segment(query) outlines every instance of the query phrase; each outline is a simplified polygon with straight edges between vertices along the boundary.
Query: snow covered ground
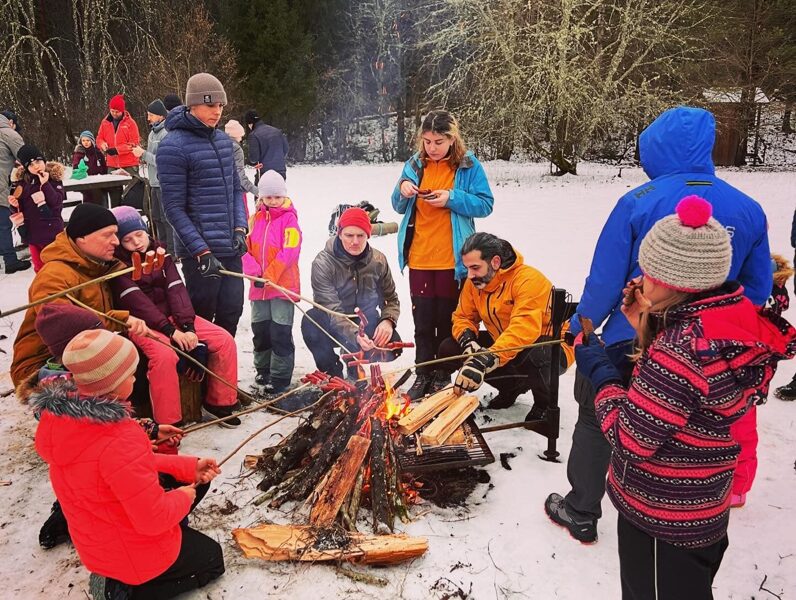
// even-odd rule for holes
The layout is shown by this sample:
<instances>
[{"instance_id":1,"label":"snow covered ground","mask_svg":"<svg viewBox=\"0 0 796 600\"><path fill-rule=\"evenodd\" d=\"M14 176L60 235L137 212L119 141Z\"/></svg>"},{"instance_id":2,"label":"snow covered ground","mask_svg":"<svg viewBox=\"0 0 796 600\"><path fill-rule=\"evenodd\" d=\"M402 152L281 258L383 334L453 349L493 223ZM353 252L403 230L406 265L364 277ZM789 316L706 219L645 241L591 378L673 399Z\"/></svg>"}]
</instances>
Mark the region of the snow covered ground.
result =
<instances>
[{"instance_id":1,"label":"snow covered ground","mask_svg":"<svg viewBox=\"0 0 796 600\"><path fill-rule=\"evenodd\" d=\"M191 598L461 598L618 598L620 594L614 510L607 498L603 503L604 516L599 525L599 544L583 547L546 518L541 504L549 492L567 492L566 461L577 410L572 395L574 373L570 370L561 380L562 429L559 444L563 462L556 464L538 460L546 440L531 432L516 430L487 434L493 454L516 453L507 471L498 462L486 468L492 483L479 485L466 508L442 509L426 504L413 508L417 518L403 529L410 534L428 536L430 549L423 558L398 566L367 571L390 582L385 587L353 582L327 565L303 565L245 560L231 540L231 529L268 521L287 522L289 515L248 504L256 495L256 478L239 479L242 455L258 452L295 426L285 421L256 439L228 464L192 518L193 526L216 538L225 548L226 575ZM584 164L579 177L555 178L546 176L547 165L493 162L486 166L496 199L494 213L476 226L512 241L530 263L545 273L557 285L579 296L599 231L619 195L646 179L640 169L616 168ZM759 412L760 468L746 507L732 512L729 535L730 546L715 582L715 598L792 598L796 593L796 405L772 399ZM5 598L84 598L89 576L69 544L45 552L37 543L38 530L48 514L53 498L45 467L33 449L34 419L11 395L3 400L0 424L1 479L12 483L0 488L0 587ZM326 239L329 215L337 204L367 200L382 209L382 220L397 220L388 198L400 170L399 164L296 167L289 171L288 187L298 209L305 238L301 262L304 291L309 292L310 263ZM760 201L769 216L771 248L788 255L796 173L727 171L725 178ZM238 430L210 428L185 438L182 453L221 457L274 416L259 413L246 418ZM395 235L371 240L391 260L402 303L399 331L406 340L413 337L407 278L398 273ZM23 303L33 272L0 275L0 306L6 308ZM253 382L249 312L246 307L238 332L240 386L246 388ZM1 318L0 371L8 370L13 339L23 315ZM522 397L518 406L491 414L497 423L522 420L531 400ZM297 378L314 368L309 352L303 347L296 317ZM796 365L784 363L773 384L787 383ZM240 508L224 516L217 510L229 503ZM1 374L0 391L8 388L7 374ZM398 364L412 364L411 351Z\"/></svg>"}]
</instances>

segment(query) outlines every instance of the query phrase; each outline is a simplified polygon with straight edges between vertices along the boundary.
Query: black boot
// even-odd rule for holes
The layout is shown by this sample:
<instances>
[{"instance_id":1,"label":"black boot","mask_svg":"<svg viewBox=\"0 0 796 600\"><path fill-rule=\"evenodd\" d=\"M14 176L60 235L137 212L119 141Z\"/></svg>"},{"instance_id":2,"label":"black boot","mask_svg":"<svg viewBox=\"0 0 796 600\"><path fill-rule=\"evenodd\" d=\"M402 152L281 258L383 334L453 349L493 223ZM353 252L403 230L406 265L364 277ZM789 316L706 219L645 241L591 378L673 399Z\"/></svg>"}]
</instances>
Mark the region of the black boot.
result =
<instances>
[{"instance_id":1,"label":"black boot","mask_svg":"<svg viewBox=\"0 0 796 600\"><path fill-rule=\"evenodd\" d=\"M39 534L39 544L46 549L50 549L60 544L70 540L67 522L63 513L59 501L54 501L50 515L41 528Z\"/></svg>"},{"instance_id":2,"label":"black boot","mask_svg":"<svg viewBox=\"0 0 796 600\"><path fill-rule=\"evenodd\" d=\"M517 388L500 391L489 403L487 407L489 409L503 409L511 407L519 396L524 391Z\"/></svg>"},{"instance_id":3,"label":"black boot","mask_svg":"<svg viewBox=\"0 0 796 600\"><path fill-rule=\"evenodd\" d=\"M428 388L431 383L431 377L429 374L422 372L417 372L415 381L406 394L414 401L425 396Z\"/></svg>"},{"instance_id":4,"label":"black boot","mask_svg":"<svg viewBox=\"0 0 796 600\"><path fill-rule=\"evenodd\" d=\"M792 401L796 400L796 377L791 382L784 386L779 387L775 390L774 394L778 399L786 401Z\"/></svg>"}]
</instances>

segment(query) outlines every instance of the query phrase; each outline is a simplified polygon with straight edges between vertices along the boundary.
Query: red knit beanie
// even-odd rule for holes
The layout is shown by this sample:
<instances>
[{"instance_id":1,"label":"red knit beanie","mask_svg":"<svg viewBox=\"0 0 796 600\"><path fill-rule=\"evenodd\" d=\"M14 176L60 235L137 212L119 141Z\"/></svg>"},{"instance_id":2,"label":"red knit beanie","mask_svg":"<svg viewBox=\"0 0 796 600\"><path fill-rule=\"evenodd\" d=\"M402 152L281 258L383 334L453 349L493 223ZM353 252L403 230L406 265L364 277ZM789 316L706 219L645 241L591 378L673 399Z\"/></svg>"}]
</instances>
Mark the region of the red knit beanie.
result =
<instances>
[{"instance_id":1,"label":"red knit beanie","mask_svg":"<svg viewBox=\"0 0 796 600\"><path fill-rule=\"evenodd\" d=\"M38 312L35 322L35 329L54 358L60 360L66 345L80 332L93 329L104 329L103 325L98 316L86 309L66 303L50 303L44 305Z\"/></svg>"},{"instance_id":2,"label":"red knit beanie","mask_svg":"<svg viewBox=\"0 0 796 600\"><path fill-rule=\"evenodd\" d=\"M352 207L343 212L338 221L338 232L342 232L345 227L354 226L362 229L370 238L372 229L371 226L370 218L367 212L360 208L356 207Z\"/></svg>"},{"instance_id":3,"label":"red knit beanie","mask_svg":"<svg viewBox=\"0 0 796 600\"><path fill-rule=\"evenodd\" d=\"M119 94L111 98L108 105L110 110L115 110L123 112L125 111L125 101L123 95Z\"/></svg>"},{"instance_id":4,"label":"red knit beanie","mask_svg":"<svg viewBox=\"0 0 796 600\"><path fill-rule=\"evenodd\" d=\"M138 353L133 343L121 336L104 329L98 329L81 332L67 344L62 356L62 363L72 374L75 382L82 392L99 396L107 394L119 388L135 371L139 360Z\"/></svg>"}]
</instances>

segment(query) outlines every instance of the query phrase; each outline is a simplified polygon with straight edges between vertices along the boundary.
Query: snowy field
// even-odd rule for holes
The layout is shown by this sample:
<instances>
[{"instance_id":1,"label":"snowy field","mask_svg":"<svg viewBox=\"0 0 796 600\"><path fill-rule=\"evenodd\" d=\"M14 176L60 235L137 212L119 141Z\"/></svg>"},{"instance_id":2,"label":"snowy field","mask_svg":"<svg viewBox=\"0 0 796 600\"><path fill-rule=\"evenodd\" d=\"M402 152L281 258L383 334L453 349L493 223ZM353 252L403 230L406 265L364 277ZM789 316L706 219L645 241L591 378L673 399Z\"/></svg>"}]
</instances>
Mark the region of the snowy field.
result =
<instances>
[{"instance_id":1,"label":"snowy field","mask_svg":"<svg viewBox=\"0 0 796 600\"><path fill-rule=\"evenodd\" d=\"M546 440L532 432L516 430L486 434L493 454L515 453L508 471L497 462L486 468L492 483L479 485L465 508L443 509L425 503L412 509L417 518L403 529L409 534L429 537L427 555L410 563L388 568L372 568L367 571L390 582L384 587L355 582L335 572L333 566L272 563L244 559L231 539L231 529L271 521L288 522L289 515L249 504L257 495L257 477L239 479L242 458L276 442L276 434L292 430L296 423L284 422L265 432L228 463L191 519L193 526L217 539L224 546L227 574L191 597L215 599L293 598L300 599L351 598L447 599L452 598L611 599L620 597L614 509L606 497L596 546L582 546L545 517L542 503L549 492L567 492L566 464L577 409L572 396L573 370L561 379L562 430L559 445L563 460L559 465L538 460ZM647 179L640 169L624 169L584 164L579 177L549 178L545 164L487 163L486 167L496 200L493 215L477 222L477 229L494 233L513 242L530 264L540 269L557 285L579 297L599 231L619 195ZM760 464L755 485L742 509L733 509L729 530L730 546L713 587L716 599L796 598L796 405L772 398L759 412ZM29 411L11 396L4 399L0 424L1 479L12 483L0 488L0 585L2 598L86 598L88 575L69 543L47 552L38 546L37 535L54 499L45 467L33 448L35 423ZM304 293L309 294L310 263L326 239L329 216L336 204L368 200L381 209L383 221L398 220L388 198L401 169L398 163L389 165L296 167L289 170L288 189L297 207L304 236L301 264ZM761 202L769 218L771 248L789 256L796 173L725 171L723 177ZM245 437L275 417L260 413L246 417L238 430L208 428L184 439L182 453L223 457ZM397 272L396 235L371 240L390 260L403 305L398 329L405 340L413 338L407 278ZM0 306L6 308L24 303L33 271L0 276ZM238 331L240 386L247 389L254 379L248 305ZM13 340L23 314L1 319L0 372L9 369ZM297 347L297 378L314 369L310 354L301 344L298 315L293 326ZM530 398L522 397L513 409L491 412L495 422L521 421L530 406ZM772 385L786 384L796 367L796 363L784 363ZM217 509L233 505L239 508L224 516ZM2 374L0 389L8 389L7 373ZM411 350L398 364L412 364ZM785 316L796 320L796 309ZM481 395L493 393L486 385Z\"/></svg>"}]
</instances>

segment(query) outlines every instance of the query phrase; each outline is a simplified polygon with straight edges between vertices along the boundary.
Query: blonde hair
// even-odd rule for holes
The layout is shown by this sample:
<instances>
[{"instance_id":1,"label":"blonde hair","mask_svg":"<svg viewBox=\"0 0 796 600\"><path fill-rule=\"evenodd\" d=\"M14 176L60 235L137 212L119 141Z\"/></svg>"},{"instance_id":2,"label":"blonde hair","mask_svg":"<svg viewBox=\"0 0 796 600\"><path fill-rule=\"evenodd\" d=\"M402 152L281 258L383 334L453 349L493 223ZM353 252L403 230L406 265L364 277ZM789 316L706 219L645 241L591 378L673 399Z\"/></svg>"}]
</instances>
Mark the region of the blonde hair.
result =
<instances>
[{"instance_id":1,"label":"blonde hair","mask_svg":"<svg viewBox=\"0 0 796 600\"><path fill-rule=\"evenodd\" d=\"M667 318L669 311L673 308L686 303L693 298L696 294L678 291L674 293L657 307L654 312L645 312L641 313L635 343L635 348L634 352L630 357L633 362L637 362L639 359L649 347L659 332L666 328L667 324Z\"/></svg>"},{"instance_id":2,"label":"blonde hair","mask_svg":"<svg viewBox=\"0 0 796 600\"><path fill-rule=\"evenodd\" d=\"M775 262L777 270L774 272L773 277L775 284L779 286L784 286L789 278L794 275L794 270L788 260L781 255L772 253L770 258Z\"/></svg>"},{"instance_id":3,"label":"blonde hair","mask_svg":"<svg viewBox=\"0 0 796 600\"><path fill-rule=\"evenodd\" d=\"M421 160L425 161L429 159L425 151L422 135L430 132L447 137L452 143L447 159L453 168L458 168L467 151L466 146L461 135L459 124L456 118L448 110L432 110L424 118L417 135L417 147Z\"/></svg>"}]
</instances>

